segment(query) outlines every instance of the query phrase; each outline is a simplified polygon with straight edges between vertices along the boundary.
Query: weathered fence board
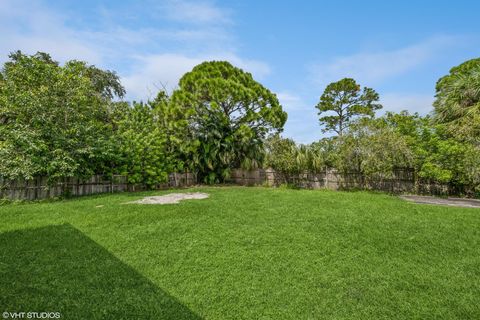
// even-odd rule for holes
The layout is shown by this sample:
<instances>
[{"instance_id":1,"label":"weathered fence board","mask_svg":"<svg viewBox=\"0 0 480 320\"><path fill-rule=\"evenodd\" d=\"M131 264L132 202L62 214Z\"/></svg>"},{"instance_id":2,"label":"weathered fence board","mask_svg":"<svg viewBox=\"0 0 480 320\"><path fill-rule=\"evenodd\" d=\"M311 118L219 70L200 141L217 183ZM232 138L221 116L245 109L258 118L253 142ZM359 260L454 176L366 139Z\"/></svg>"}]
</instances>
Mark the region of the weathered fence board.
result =
<instances>
[{"instance_id":1,"label":"weathered fence board","mask_svg":"<svg viewBox=\"0 0 480 320\"><path fill-rule=\"evenodd\" d=\"M95 175L86 180L77 178L71 178L58 182L53 185L49 184L46 177L39 177L29 180L7 180L0 178L0 199L4 198L14 200L34 200L50 198L66 195L73 196L78 196L102 193L108 193L126 191L138 191L147 189L141 184L129 184L127 176L119 175L107 176L99 175ZM171 173L167 182L155 186L156 189L162 189L172 187L178 187L191 186L196 184L196 178L194 174L190 173Z\"/></svg>"},{"instance_id":2,"label":"weathered fence board","mask_svg":"<svg viewBox=\"0 0 480 320\"><path fill-rule=\"evenodd\" d=\"M458 193L458 190L453 190L450 186L428 181L422 181L416 178L414 171L411 169L401 169L395 170L391 176L387 176L380 174L373 175L368 177L356 172L346 173L329 168L324 171L315 173L308 172L293 174L286 174L270 169L258 169L249 171L240 169L232 170L231 178L229 182L247 186L258 185L279 186L283 184L293 185L299 188L316 189L324 188L334 190L350 190L354 189L373 190L383 191L393 193L413 193L435 195L446 195Z\"/></svg>"},{"instance_id":3,"label":"weathered fence board","mask_svg":"<svg viewBox=\"0 0 480 320\"><path fill-rule=\"evenodd\" d=\"M444 195L457 194L462 191L452 188L451 186L430 181L424 181L417 179L413 170L409 169L396 169L390 177L380 174L373 175L368 177L356 172L348 173L340 172L334 169L327 169L321 172L306 172L295 174L286 174L270 169L260 169L252 170L234 169L228 182L246 186L262 185L269 186L279 186L283 184L293 185L299 188L316 189L347 190L358 189L383 191L393 193L410 193L430 195ZM126 176L119 175L109 176L96 175L86 180L71 178L53 185L48 185L46 177L40 177L30 180L19 180L9 181L0 179L0 198L28 200L44 199L66 195L77 196L101 193L107 193L125 191L137 191L146 190L145 185L139 184L129 184ZM168 178L168 182L156 185L154 189L160 189L191 186L197 184L196 175L191 173L171 173Z\"/></svg>"}]
</instances>

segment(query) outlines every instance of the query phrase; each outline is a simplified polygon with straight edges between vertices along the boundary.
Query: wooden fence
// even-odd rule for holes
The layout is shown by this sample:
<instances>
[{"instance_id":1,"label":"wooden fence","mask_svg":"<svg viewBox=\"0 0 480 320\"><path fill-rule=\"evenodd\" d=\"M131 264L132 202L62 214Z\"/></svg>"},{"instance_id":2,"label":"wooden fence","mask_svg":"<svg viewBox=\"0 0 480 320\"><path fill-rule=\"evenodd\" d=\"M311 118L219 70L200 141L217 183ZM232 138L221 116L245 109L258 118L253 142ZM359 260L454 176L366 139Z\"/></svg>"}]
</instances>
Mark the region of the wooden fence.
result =
<instances>
[{"instance_id":1,"label":"wooden fence","mask_svg":"<svg viewBox=\"0 0 480 320\"><path fill-rule=\"evenodd\" d=\"M359 173L343 173L333 169L326 169L322 172L313 173L307 172L296 174L286 174L270 169L258 169L249 171L240 169L234 169L228 182L239 185L250 186L256 185L275 186L286 184L301 188L315 189L348 190L357 189L382 191L392 193L406 193L432 195L447 195L463 193L461 190L455 189L448 185L418 179L412 169L396 169L391 176L387 176L379 174L367 177ZM44 199L65 195L76 196L124 191L138 191L145 190L145 186L141 184L129 184L126 176L119 175L109 176L96 175L86 180L71 178L53 185L49 185L45 176L30 180L21 180L9 181L0 179L0 198L30 200ZM197 184L197 177L191 173L171 173L167 182L154 186L155 189L186 187Z\"/></svg>"},{"instance_id":2,"label":"wooden fence","mask_svg":"<svg viewBox=\"0 0 480 320\"><path fill-rule=\"evenodd\" d=\"M285 184L300 188L315 189L348 190L360 189L365 190L375 190L393 193L409 193L433 195L446 195L459 193L459 189L454 189L450 186L445 184L441 184L431 181L425 181L417 178L413 169L399 169L394 171L392 175L375 174L368 177L360 173L354 172L348 173L340 172L335 169L328 168L324 171L315 173L310 172L306 172L295 174L286 174L270 169L258 169L249 171L240 169L233 170L229 182L240 185L251 186L255 185L278 186Z\"/></svg>"},{"instance_id":3,"label":"wooden fence","mask_svg":"<svg viewBox=\"0 0 480 320\"><path fill-rule=\"evenodd\" d=\"M48 184L47 177L40 177L30 180L7 180L0 178L0 199L21 200L34 200L50 198L66 195L73 196L77 196L104 193L110 193L124 191L136 191L145 190L145 185L139 184L129 184L127 176L119 175L108 176L96 175L86 180L75 178L70 178L54 184ZM167 182L155 186L156 189L162 189L172 187L183 187L195 185L197 180L195 175L191 173L171 173Z\"/></svg>"}]
</instances>

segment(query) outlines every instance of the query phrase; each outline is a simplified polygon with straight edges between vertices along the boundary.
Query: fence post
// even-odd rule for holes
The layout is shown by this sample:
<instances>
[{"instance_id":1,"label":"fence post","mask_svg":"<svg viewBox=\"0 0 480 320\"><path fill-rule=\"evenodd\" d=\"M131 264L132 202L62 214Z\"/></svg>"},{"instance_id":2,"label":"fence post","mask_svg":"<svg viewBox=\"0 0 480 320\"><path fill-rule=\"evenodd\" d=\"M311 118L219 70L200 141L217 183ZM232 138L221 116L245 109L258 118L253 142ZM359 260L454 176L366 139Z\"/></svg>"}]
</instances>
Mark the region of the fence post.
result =
<instances>
[{"instance_id":1,"label":"fence post","mask_svg":"<svg viewBox=\"0 0 480 320\"><path fill-rule=\"evenodd\" d=\"M329 171L327 165L325 168L324 186L325 187L323 188L328 189L328 173Z\"/></svg>"}]
</instances>

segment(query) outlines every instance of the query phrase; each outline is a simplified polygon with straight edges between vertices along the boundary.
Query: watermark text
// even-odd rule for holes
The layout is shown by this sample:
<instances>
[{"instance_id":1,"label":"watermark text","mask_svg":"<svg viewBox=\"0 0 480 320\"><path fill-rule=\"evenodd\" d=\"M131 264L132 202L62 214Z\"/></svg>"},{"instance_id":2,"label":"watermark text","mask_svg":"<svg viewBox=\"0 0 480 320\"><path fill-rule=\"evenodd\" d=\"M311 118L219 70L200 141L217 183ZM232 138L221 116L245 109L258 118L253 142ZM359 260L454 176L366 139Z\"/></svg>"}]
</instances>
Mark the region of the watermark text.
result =
<instances>
[{"instance_id":1,"label":"watermark text","mask_svg":"<svg viewBox=\"0 0 480 320\"><path fill-rule=\"evenodd\" d=\"M27 312L21 311L4 311L2 314L2 318L5 319L60 319L61 317L61 313L59 312L37 312L31 311Z\"/></svg>"}]
</instances>

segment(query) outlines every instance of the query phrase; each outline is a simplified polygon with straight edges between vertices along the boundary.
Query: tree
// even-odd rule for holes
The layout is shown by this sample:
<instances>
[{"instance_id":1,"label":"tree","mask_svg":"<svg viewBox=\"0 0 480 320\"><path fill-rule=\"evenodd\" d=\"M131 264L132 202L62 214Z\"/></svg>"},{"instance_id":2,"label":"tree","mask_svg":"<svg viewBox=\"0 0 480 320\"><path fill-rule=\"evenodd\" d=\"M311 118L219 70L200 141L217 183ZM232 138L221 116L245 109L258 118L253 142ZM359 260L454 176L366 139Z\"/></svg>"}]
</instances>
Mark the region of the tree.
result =
<instances>
[{"instance_id":1,"label":"tree","mask_svg":"<svg viewBox=\"0 0 480 320\"><path fill-rule=\"evenodd\" d=\"M433 123L430 116L421 117L417 114L409 114L406 110L399 113L388 112L385 116L376 120L384 123L386 127L390 128L404 137L406 142L414 157L413 167L420 178L427 180L450 184L459 190L472 191L479 190L480 182L480 151L479 147L469 142L457 139L448 131L444 125Z\"/></svg>"},{"instance_id":2,"label":"tree","mask_svg":"<svg viewBox=\"0 0 480 320\"><path fill-rule=\"evenodd\" d=\"M175 171L167 153L166 142L167 140L166 133L158 123L159 119L156 117L154 108L155 104L133 102L133 106L130 106L122 113L123 117L117 121L117 128L115 136L120 158L118 171L128 176L128 183L139 183L151 188L158 184L168 180L168 173Z\"/></svg>"},{"instance_id":3,"label":"tree","mask_svg":"<svg viewBox=\"0 0 480 320\"><path fill-rule=\"evenodd\" d=\"M300 172L305 169L301 167L297 161L298 157L298 148L296 144L292 139L288 139L280 137L280 135L276 134L268 138L265 145L267 158L266 159L266 164L267 166L276 170L281 173L286 174L292 174Z\"/></svg>"},{"instance_id":4,"label":"tree","mask_svg":"<svg viewBox=\"0 0 480 320\"><path fill-rule=\"evenodd\" d=\"M378 174L385 176L391 176L396 168L410 168L413 164L413 155L404 136L395 131L392 127L386 126L384 122L371 119L361 119L351 124L350 131L341 138L343 139L338 139L337 147L335 151L337 154L335 167L340 170L346 172L356 172L361 173L367 177Z\"/></svg>"},{"instance_id":5,"label":"tree","mask_svg":"<svg viewBox=\"0 0 480 320\"><path fill-rule=\"evenodd\" d=\"M432 138L432 137L436 132L432 125L430 116L421 116L417 113L411 114L408 111L404 110L398 113L392 112L388 112L382 117L377 119L382 125L392 129L396 133L401 135L405 140L408 146L414 155L414 167L417 172L420 172L424 163L430 152L429 147L429 142Z\"/></svg>"},{"instance_id":6,"label":"tree","mask_svg":"<svg viewBox=\"0 0 480 320\"><path fill-rule=\"evenodd\" d=\"M360 85L358 85L354 79L349 78L345 78L337 82L330 83L326 88L320 99L320 102L315 106L319 110L318 114L320 117L320 124L324 126L322 132L334 131L341 137L354 120L360 117L373 117L376 110L382 109L382 105L378 104L379 96L373 89L365 87L362 92Z\"/></svg>"},{"instance_id":7,"label":"tree","mask_svg":"<svg viewBox=\"0 0 480 320\"><path fill-rule=\"evenodd\" d=\"M434 121L438 124L445 126L448 131L456 137L465 140L480 142L480 58L476 58L465 62L451 69L449 74L439 79L436 85L436 99L434 102Z\"/></svg>"},{"instance_id":8,"label":"tree","mask_svg":"<svg viewBox=\"0 0 480 320\"><path fill-rule=\"evenodd\" d=\"M172 95L171 108L181 110L180 114L184 116L190 136L197 144L198 149L191 159L194 163L201 178L207 182L216 182L224 180L229 174L230 168L244 166L256 167L263 161L263 141L268 134L282 131L287 116L275 95L253 79L251 75L225 61L210 61L198 65L180 79L179 88Z\"/></svg>"},{"instance_id":9,"label":"tree","mask_svg":"<svg viewBox=\"0 0 480 320\"><path fill-rule=\"evenodd\" d=\"M1 72L0 91L0 176L13 179L18 178L31 178L37 175L46 175L52 180L68 177L87 177L106 167L115 155L109 152L110 146L111 124L109 118L109 106L114 95L119 97L123 96L124 91L117 76L111 72L101 70L80 61L69 61L62 67L46 53L39 53L29 56L18 51L10 55L10 61L6 62Z\"/></svg>"},{"instance_id":10,"label":"tree","mask_svg":"<svg viewBox=\"0 0 480 320\"><path fill-rule=\"evenodd\" d=\"M276 170L280 173L287 175L292 174L297 174L305 171L314 172L322 171L325 169L324 152L320 144L303 144L297 145L292 139L282 138L278 133L269 137L266 141L265 147L266 151L266 164L267 166Z\"/></svg>"},{"instance_id":11,"label":"tree","mask_svg":"<svg viewBox=\"0 0 480 320\"><path fill-rule=\"evenodd\" d=\"M317 141L312 143L308 146L313 150L312 152L316 155L317 161L317 165L313 166L317 168L317 171L320 167L318 164L321 164L322 170L326 167L332 168L336 166L338 155L337 153L339 141L338 137L325 137Z\"/></svg>"}]
</instances>

